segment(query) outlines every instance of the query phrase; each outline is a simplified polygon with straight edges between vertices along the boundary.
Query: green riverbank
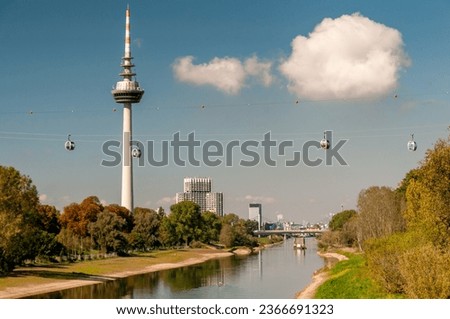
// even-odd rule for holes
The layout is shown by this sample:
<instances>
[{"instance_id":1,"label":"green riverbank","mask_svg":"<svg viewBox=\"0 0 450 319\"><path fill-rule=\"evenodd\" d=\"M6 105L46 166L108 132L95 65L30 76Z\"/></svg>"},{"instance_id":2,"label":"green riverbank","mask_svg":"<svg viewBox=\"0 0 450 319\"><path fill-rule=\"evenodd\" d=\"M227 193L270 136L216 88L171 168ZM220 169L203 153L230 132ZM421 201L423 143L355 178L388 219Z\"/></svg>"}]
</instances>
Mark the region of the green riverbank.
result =
<instances>
[{"instance_id":1,"label":"green riverbank","mask_svg":"<svg viewBox=\"0 0 450 319\"><path fill-rule=\"evenodd\" d=\"M333 265L328 269L321 270L322 283L317 288L313 297L319 299L383 299L402 298L402 296L390 294L384 291L372 278L366 263L365 255L361 253L338 252L349 259L339 261ZM316 274L318 277L320 274Z\"/></svg>"}]
</instances>

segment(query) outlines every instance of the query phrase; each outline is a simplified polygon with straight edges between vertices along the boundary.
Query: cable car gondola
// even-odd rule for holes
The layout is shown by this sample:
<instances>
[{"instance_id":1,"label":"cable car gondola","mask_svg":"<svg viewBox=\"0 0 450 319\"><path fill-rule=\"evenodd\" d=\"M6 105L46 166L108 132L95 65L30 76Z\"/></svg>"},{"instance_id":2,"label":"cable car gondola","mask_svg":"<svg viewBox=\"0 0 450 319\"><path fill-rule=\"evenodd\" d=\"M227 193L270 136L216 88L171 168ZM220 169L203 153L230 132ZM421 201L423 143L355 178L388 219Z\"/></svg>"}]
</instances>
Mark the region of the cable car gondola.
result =
<instances>
[{"instance_id":1,"label":"cable car gondola","mask_svg":"<svg viewBox=\"0 0 450 319\"><path fill-rule=\"evenodd\" d=\"M65 143L65 149L69 151L71 151L75 149L75 144L74 142L70 140L70 135L71 137L70 133L68 136L68 140Z\"/></svg>"},{"instance_id":2,"label":"cable car gondola","mask_svg":"<svg viewBox=\"0 0 450 319\"><path fill-rule=\"evenodd\" d=\"M326 138L326 132L324 132L324 137L320 142L320 147L326 150L329 149L330 145L329 141Z\"/></svg>"},{"instance_id":3,"label":"cable car gondola","mask_svg":"<svg viewBox=\"0 0 450 319\"><path fill-rule=\"evenodd\" d=\"M414 134L411 134L411 140L407 142L407 147L409 151L416 151L417 149L417 144L414 140Z\"/></svg>"},{"instance_id":4,"label":"cable car gondola","mask_svg":"<svg viewBox=\"0 0 450 319\"><path fill-rule=\"evenodd\" d=\"M132 150L132 154L133 158L140 158L141 156L141 150L138 148L133 148Z\"/></svg>"}]
</instances>

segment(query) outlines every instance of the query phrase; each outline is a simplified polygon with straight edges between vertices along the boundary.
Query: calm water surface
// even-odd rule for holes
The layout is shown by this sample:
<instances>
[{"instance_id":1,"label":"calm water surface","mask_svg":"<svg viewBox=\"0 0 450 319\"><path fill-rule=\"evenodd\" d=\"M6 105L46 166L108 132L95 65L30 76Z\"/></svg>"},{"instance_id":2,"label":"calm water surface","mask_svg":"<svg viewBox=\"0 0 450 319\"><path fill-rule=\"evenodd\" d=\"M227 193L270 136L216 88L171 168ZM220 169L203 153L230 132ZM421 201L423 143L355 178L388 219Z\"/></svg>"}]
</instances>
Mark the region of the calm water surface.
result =
<instances>
[{"instance_id":1,"label":"calm water surface","mask_svg":"<svg viewBox=\"0 0 450 319\"><path fill-rule=\"evenodd\" d=\"M295 294L310 283L313 272L324 265L324 261L316 253L316 239L307 239L307 249L303 251L293 249L293 240L288 240L281 244L249 256L235 256L213 260L201 264L169 270L134 276L127 278L99 284L35 296L37 298L121 298L142 299L146 298L183 299L193 298L198 299L244 299L248 298L265 299L295 298Z\"/></svg>"}]
</instances>

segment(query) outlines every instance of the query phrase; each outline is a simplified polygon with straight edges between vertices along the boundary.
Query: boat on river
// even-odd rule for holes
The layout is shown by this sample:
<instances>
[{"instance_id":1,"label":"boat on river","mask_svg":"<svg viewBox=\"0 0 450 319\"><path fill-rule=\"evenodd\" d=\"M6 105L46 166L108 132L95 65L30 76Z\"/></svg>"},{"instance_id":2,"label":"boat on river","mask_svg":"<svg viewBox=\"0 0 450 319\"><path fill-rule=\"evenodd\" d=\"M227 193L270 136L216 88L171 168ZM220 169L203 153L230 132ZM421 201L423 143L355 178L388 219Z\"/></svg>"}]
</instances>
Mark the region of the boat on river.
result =
<instances>
[{"instance_id":1,"label":"boat on river","mask_svg":"<svg viewBox=\"0 0 450 319\"><path fill-rule=\"evenodd\" d=\"M305 237L296 237L294 240L294 249L302 249L302 250L306 249L306 246Z\"/></svg>"}]
</instances>

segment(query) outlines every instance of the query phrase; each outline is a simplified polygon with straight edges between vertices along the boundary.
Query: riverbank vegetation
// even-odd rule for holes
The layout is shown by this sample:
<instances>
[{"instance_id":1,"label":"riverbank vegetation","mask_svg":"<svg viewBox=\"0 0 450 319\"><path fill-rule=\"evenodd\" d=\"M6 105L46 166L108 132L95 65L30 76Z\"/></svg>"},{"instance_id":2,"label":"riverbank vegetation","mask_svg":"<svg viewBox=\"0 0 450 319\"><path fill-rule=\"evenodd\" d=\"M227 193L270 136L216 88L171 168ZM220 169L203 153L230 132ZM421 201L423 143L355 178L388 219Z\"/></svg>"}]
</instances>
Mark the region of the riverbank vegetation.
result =
<instances>
[{"instance_id":1,"label":"riverbank vegetation","mask_svg":"<svg viewBox=\"0 0 450 319\"><path fill-rule=\"evenodd\" d=\"M198 205L189 201L181 202L170 207L171 212L167 215L161 207L156 211L152 209L137 207L132 213L124 207L115 204L103 205L96 196L89 196L80 203L73 203L65 207L61 213L53 206L40 204L38 192L30 177L23 175L12 167L0 167L0 243L0 275L6 275L17 267L26 263L47 262L67 262L103 258L107 256L126 256L136 252L145 252L162 249L193 247L198 248L208 244L220 248L228 248L236 246L256 247L260 244L252 232L258 228L257 222L243 219L234 214L228 214L222 217L212 212L201 212Z\"/></svg>"},{"instance_id":2,"label":"riverbank vegetation","mask_svg":"<svg viewBox=\"0 0 450 319\"><path fill-rule=\"evenodd\" d=\"M408 172L397 188L373 186L361 191L358 198L357 211L345 211L334 215L330 223L330 231L322 235L319 246L324 250L332 248L348 246L356 247L361 251L360 262L349 268L345 275L339 276L342 281L350 283L358 275L350 276L352 270L366 272L383 292L381 296L400 295L409 298L450 298L450 138L437 140L432 149L427 150L425 157L416 168ZM334 298L371 298L372 293L353 285L354 295L350 297L344 284L336 285L332 278L321 290L335 289ZM342 262L337 265L337 271L346 264ZM376 293L373 298L378 298Z\"/></svg>"},{"instance_id":3,"label":"riverbank vegetation","mask_svg":"<svg viewBox=\"0 0 450 319\"><path fill-rule=\"evenodd\" d=\"M378 299L397 298L400 296L391 294L385 291L373 278L364 255L360 253L342 253L349 258L339 262L329 270L328 280L318 287L314 298L323 299Z\"/></svg>"}]
</instances>

